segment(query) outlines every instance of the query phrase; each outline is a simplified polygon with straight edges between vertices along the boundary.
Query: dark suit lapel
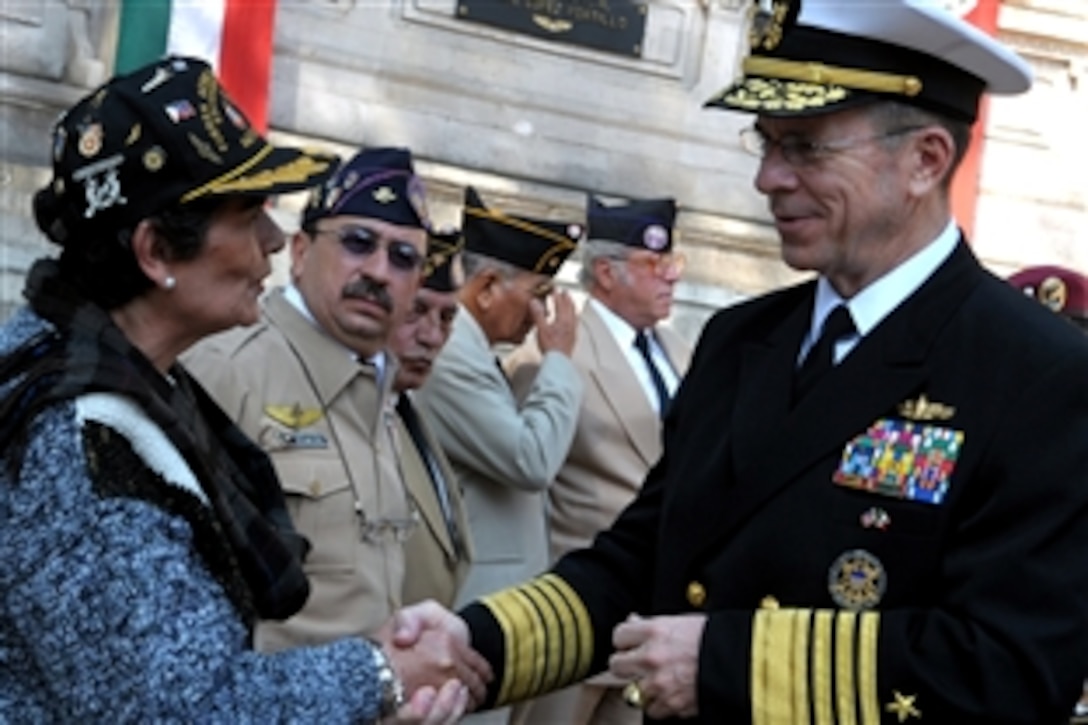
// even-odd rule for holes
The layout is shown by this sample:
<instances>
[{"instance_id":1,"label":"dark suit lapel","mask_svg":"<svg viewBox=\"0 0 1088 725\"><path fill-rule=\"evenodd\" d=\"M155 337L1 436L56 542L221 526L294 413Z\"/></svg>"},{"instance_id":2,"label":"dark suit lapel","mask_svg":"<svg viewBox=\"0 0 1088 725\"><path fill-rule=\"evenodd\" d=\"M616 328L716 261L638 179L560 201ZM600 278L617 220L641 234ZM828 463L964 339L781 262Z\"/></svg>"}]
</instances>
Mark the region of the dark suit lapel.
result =
<instances>
[{"instance_id":1,"label":"dark suit lapel","mask_svg":"<svg viewBox=\"0 0 1088 725\"><path fill-rule=\"evenodd\" d=\"M834 368L792 411L789 406L790 383L800 343L810 317L812 297L797 308L765 341L746 344L732 420L733 480L713 533L704 543L721 538L748 519L759 506L802 475L811 466L896 409L897 405L921 390L930 374L926 362L943 326L975 286L984 278L981 267L963 242L925 284L870 332L842 363Z\"/></svg>"}]
</instances>

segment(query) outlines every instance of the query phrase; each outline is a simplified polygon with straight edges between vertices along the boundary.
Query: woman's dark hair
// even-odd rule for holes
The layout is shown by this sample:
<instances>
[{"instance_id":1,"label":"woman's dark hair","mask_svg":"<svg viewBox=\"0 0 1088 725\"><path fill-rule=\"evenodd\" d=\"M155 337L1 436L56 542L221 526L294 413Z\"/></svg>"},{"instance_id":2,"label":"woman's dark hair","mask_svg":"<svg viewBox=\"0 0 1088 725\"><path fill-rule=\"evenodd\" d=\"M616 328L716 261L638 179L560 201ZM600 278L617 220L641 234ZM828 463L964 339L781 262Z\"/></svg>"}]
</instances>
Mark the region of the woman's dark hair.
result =
<instances>
[{"instance_id":1,"label":"woman's dark hair","mask_svg":"<svg viewBox=\"0 0 1088 725\"><path fill-rule=\"evenodd\" d=\"M143 274L131 250L131 240L135 227L106 230L83 224L72 224L55 196L44 189L34 197L34 213L38 225L50 240L63 247L59 258L60 274L71 284L81 291L88 300L107 310L116 309L152 288L154 283ZM167 207L147 218L155 232L162 256L170 261L186 261L197 257L204 245L207 231L214 218L228 203L242 199L246 209L264 204L264 197L221 197L212 199Z\"/></svg>"}]
</instances>

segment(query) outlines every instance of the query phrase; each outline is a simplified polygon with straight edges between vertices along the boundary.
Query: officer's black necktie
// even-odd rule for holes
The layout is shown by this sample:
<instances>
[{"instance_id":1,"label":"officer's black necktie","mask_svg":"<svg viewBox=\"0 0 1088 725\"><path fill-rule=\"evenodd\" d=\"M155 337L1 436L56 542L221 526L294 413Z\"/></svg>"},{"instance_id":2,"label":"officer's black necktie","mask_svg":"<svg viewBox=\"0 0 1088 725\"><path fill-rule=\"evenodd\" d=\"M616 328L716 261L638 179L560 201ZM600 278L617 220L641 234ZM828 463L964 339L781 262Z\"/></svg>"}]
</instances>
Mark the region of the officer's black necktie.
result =
<instances>
[{"instance_id":1,"label":"officer's black necktie","mask_svg":"<svg viewBox=\"0 0 1088 725\"><path fill-rule=\"evenodd\" d=\"M465 552L464 543L453 511L448 488L452 483L445 480L435 457L422 430L417 414L407 394L401 393L398 398L396 409L402 420L425 465L437 496L445 523L455 551L459 557Z\"/></svg>"},{"instance_id":2,"label":"officer's black necktie","mask_svg":"<svg viewBox=\"0 0 1088 725\"><path fill-rule=\"evenodd\" d=\"M836 343L844 338L854 335L857 331L852 317L847 307L840 304L834 308L824 322L820 337L809 351L801 366L795 373L794 379L793 400L798 401L805 396L816 383L834 364L834 348Z\"/></svg>"},{"instance_id":3,"label":"officer's black necktie","mask_svg":"<svg viewBox=\"0 0 1088 725\"><path fill-rule=\"evenodd\" d=\"M660 371L653 360L649 345L649 339L644 331L637 331L634 341L634 346L641 354L649 372L653 386L658 397L660 417L664 418L670 402L671 397Z\"/></svg>"}]
</instances>

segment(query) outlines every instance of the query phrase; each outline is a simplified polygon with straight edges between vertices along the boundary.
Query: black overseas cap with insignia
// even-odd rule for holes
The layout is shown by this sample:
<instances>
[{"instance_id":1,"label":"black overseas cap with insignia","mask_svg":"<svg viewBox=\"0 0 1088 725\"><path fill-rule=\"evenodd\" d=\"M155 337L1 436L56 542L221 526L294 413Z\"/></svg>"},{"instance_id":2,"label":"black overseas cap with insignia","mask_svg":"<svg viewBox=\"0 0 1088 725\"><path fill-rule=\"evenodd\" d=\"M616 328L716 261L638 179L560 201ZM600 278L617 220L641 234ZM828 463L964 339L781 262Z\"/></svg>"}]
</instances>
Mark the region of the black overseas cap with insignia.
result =
<instances>
[{"instance_id":1,"label":"black overseas cap with insignia","mask_svg":"<svg viewBox=\"0 0 1088 725\"><path fill-rule=\"evenodd\" d=\"M590 194L587 203L587 237L592 240L601 240L617 242L631 247L665 253L671 251L673 244L673 229L676 213L676 202L672 199L633 200L623 204L607 205Z\"/></svg>"},{"instance_id":2,"label":"black overseas cap with insignia","mask_svg":"<svg viewBox=\"0 0 1088 725\"><path fill-rule=\"evenodd\" d=\"M454 228L429 230L427 240L426 257L424 265L422 286L439 292L453 292L460 288L464 280L464 273L461 260L461 252L464 247L464 239L460 230Z\"/></svg>"},{"instance_id":3,"label":"black overseas cap with insignia","mask_svg":"<svg viewBox=\"0 0 1088 725\"><path fill-rule=\"evenodd\" d=\"M574 250L583 234L583 225L576 223L567 223L509 215L486 208L474 188L467 187L461 221L466 250L503 261L530 272L554 276L563 262Z\"/></svg>"},{"instance_id":4,"label":"black overseas cap with insignia","mask_svg":"<svg viewBox=\"0 0 1088 725\"><path fill-rule=\"evenodd\" d=\"M1031 69L1021 57L974 26L948 11L939 0L753 0L749 34L750 53L742 62L742 77L707 102L705 106L777 116L800 116L835 111L881 98L904 102L965 122L975 121L982 92L1013 94L1025 92L1032 83Z\"/></svg>"},{"instance_id":5,"label":"black overseas cap with insignia","mask_svg":"<svg viewBox=\"0 0 1088 725\"><path fill-rule=\"evenodd\" d=\"M335 167L336 156L273 145L255 130L219 84L210 66L201 59L171 56L112 79L76 103L54 125L52 155L53 179L35 195L35 213L40 225L52 240L63 245L87 232L127 228L169 206L237 195L266 196L306 189L326 179Z\"/></svg>"},{"instance_id":6,"label":"black overseas cap with insignia","mask_svg":"<svg viewBox=\"0 0 1088 725\"><path fill-rule=\"evenodd\" d=\"M421 179L415 174L411 152L405 148L378 147L363 150L341 165L323 186L314 190L302 216L302 227L309 228L319 219L335 216L345 215L371 218L402 226L429 228L425 191Z\"/></svg>"}]
</instances>

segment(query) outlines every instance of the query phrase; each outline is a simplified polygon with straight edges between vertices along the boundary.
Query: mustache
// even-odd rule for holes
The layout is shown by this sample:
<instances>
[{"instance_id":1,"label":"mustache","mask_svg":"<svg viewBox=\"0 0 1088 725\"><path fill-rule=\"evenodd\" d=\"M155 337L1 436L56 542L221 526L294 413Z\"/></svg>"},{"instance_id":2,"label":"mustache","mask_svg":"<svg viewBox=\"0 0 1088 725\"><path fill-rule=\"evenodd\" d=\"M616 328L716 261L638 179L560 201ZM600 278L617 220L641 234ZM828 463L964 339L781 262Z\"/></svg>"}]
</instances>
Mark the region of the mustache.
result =
<instances>
[{"instance_id":1,"label":"mustache","mask_svg":"<svg viewBox=\"0 0 1088 725\"><path fill-rule=\"evenodd\" d=\"M345 286L342 291L342 296L346 298L365 300L374 303L391 313L393 309L393 302L387 289L384 285L366 277L362 277Z\"/></svg>"}]
</instances>

